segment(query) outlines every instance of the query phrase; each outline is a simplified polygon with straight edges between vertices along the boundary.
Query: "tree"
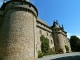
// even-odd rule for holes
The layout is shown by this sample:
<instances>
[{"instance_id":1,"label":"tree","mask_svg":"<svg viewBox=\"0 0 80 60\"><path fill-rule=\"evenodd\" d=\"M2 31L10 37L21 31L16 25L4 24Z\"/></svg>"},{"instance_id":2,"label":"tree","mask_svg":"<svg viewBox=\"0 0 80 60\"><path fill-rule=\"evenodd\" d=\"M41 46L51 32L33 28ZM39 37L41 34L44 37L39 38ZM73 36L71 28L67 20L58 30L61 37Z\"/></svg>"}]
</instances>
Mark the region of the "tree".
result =
<instances>
[{"instance_id":1,"label":"tree","mask_svg":"<svg viewBox=\"0 0 80 60\"><path fill-rule=\"evenodd\" d=\"M77 52L80 51L80 39L76 36L71 36L70 38L70 42L71 48L73 52Z\"/></svg>"}]
</instances>

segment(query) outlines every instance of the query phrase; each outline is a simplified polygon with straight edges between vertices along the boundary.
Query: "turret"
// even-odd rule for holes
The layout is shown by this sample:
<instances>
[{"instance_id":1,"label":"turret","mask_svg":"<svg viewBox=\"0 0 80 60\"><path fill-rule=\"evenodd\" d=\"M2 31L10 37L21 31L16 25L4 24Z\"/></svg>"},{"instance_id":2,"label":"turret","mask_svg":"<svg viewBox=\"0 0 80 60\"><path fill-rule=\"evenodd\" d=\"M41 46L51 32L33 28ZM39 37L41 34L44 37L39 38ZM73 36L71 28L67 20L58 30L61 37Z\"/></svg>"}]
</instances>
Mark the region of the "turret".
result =
<instances>
[{"instance_id":1,"label":"turret","mask_svg":"<svg viewBox=\"0 0 80 60\"><path fill-rule=\"evenodd\" d=\"M63 32L60 26L59 24L58 26L58 21L56 20L53 22L52 31L54 42L55 48L55 52L59 52L60 48L61 49L63 50L62 54L63 53L67 52L65 51L65 47L63 35ZM63 26L62 27L63 29Z\"/></svg>"},{"instance_id":2,"label":"turret","mask_svg":"<svg viewBox=\"0 0 80 60\"><path fill-rule=\"evenodd\" d=\"M53 25L52 27L55 28L60 28L58 24L58 21L56 20L54 20Z\"/></svg>"}]
</instances>

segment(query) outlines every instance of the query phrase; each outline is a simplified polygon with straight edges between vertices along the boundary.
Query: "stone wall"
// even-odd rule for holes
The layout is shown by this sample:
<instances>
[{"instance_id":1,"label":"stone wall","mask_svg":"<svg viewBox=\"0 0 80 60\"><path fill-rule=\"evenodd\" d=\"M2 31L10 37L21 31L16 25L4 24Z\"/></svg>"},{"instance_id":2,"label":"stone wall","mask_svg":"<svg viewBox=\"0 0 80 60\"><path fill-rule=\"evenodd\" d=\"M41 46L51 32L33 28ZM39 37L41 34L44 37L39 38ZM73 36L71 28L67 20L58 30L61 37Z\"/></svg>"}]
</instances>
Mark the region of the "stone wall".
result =
<instances>
[{"instance_id":1,"label":"stone wall","mask_svg":"<svg viewBox=\"0 0 80 60\"><path fill-rule=\"evenodd\" d=\"M59 49L63 49L63 52L66 53L65 44L66 39L65 36L66 34L62 31L59 29L53 29L53 36L55 48L55 52L58 52Z\"/></svg>"},{"instance_id":2,"label":"stone wall","mask_svg":"<svg viewBox=\"0 0 80 60\"><path fill-rule=\"evenodd\" d=\"M36 58L38 54L39 49L41 52L41 43L40 39L41 35L43 35L49 39L49 42L50 48L54 48L54 42L52 34L52 30L45 25L40 23L40 22L41 21L37 22L36 29L37 36L35 37L37 38L36 43L37 41L36 46ZM42 23L43 23L43 22L42 21ZM55 49L54 50L55 52Z\"/></svg>"}]
</instances>

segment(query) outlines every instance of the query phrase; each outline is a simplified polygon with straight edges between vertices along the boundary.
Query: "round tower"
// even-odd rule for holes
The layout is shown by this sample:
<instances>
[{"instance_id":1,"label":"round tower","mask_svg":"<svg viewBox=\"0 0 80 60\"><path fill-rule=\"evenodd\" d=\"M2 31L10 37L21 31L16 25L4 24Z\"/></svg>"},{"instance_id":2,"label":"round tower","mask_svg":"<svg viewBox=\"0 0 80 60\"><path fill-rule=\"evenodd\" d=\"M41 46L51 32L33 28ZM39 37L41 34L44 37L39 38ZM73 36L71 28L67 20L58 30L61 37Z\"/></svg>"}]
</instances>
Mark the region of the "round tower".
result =
<instances>
[{"instance_id":1,"label":"round tower","mask_svg":"<svg viewBox=\"0 0 80 60\"><path fill-rule=\"evenodd\" d=\"M66 39L64 37L65 33L64 32L58 24L57 20L56 22L55 20L52 27L53 35L54 42L55 48L55 52L60 52L58 53L62 52L60 53L66 53L65 44L64 40Z\"/></svg>"},{"instance_id":2,"label":"round tower","mask_svg":"<svg viewBox=\"0 0 80 60\"><path fill-rule=\"evenodd\" d=\"M29 0L13 0L9 1L2 6L2 9L4 9L4 15L3 22L0 32L0 60L34 60L35 54L35 35L36 21L38 13L37 10L34 5L29 2Z\"/></svg>"}]
</instances>

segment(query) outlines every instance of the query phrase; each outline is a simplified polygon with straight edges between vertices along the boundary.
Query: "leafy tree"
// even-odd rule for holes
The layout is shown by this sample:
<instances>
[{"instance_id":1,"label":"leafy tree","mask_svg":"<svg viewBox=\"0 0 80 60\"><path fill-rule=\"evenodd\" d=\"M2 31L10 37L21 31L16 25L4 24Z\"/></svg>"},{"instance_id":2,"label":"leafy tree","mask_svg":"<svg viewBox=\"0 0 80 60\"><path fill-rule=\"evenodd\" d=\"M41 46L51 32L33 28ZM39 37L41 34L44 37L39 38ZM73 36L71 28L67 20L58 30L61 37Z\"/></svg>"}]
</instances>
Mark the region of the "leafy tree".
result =
<instances>
[{"instance_id":1,"label":"leafy tree","mask_svg":"<svg viewBox=\"0 0 80 60\"><path fill-rule=\"evenodd\" d=\"M80 39L76 36L71 36L70 38L70 42L71 48L73 52L77 52L80 51Z\"/></svg>"}]
</instances>

